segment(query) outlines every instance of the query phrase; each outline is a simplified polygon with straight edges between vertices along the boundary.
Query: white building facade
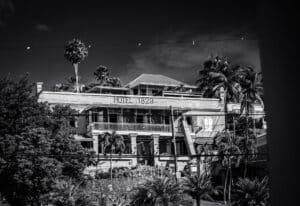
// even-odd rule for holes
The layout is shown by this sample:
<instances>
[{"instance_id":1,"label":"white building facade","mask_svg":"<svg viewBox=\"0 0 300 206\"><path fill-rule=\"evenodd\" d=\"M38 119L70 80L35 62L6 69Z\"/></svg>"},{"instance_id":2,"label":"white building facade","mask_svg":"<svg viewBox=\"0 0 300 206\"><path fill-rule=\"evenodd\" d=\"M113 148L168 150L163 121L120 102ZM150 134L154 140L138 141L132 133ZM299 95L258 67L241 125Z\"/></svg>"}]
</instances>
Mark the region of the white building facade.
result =
<instances>
[{"instance_id":1,"label":"white building facade","mask_svg":"<svg viewBox=\"0 0 300 206\"><path fill-rule=\"evenodd\" d=\"M100 161L101 169L105 169L109 168L109 157L104 155L104 151L103 134L115 132L123 136L126 148L122 154L113 154L113 165L116 167L134 167L138 165L165 166L174 167L174 148L172 140L172 128L170 107L172 107L174 116L174 133L176 141L176 148L178 167L179 172L190 161L197 152L197 145L206 143L211 144L215 135L224 129L225 125L224 108L224 103L220 99L204 98L196 92L196 86L186 84L162 75L147 74L143 74L123 87L109 87L97 86L85 92L80 93L66 92L41 91L39 95L39 101L46 102L51 106L58 105L68 105L79 112L76 124L76 128L77 132L76 139L81 142L84 146L94 150ZM39 90L42 90L40 83L38 85Z\"/></svg>"}]
</instances>

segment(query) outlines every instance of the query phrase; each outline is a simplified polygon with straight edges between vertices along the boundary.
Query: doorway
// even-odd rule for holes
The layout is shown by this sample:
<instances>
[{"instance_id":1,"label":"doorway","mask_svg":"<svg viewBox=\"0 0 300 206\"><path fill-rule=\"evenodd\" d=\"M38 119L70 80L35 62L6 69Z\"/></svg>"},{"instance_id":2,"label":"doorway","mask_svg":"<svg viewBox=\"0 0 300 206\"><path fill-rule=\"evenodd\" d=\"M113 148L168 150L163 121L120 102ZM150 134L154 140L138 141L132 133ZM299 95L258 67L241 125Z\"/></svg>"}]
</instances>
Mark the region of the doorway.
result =
<instances>
[{"instance_id":1,"label":"doorway","mask_svg":"<svg viewBox=\"0 0 300 206\"><path fill-rule=\"evenodd\" d=\"M149 138L145 138L141 137L137 139L137 156L138 156L137 160L138 164L143 165L155 166L154 165L154 149L153 140Z\"/></svg>"}]
</instances>

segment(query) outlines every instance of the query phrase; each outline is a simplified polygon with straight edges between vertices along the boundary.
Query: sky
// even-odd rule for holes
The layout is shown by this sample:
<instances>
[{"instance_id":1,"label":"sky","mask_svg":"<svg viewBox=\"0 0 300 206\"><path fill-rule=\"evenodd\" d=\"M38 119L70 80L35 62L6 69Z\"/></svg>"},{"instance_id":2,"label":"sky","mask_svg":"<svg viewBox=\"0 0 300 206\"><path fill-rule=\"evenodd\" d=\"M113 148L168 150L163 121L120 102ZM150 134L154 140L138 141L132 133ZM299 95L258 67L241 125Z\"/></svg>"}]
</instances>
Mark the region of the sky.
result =
<instances>
[{"instance_id":1,"label":"sky","mask_svg":"<svg viewBox=\"0 0 300 206\"><path fill-rule=\"evenodd\" d=\"M79 66L79 73L82 82L87 82L92 80L94 72L98 65L106 65L110 70L111 76L119 76L124 84L143 73L163 74L176 79L193 85L197 78L197 72L201 67L204 61L212 55L227 56L232 64L244 64L253 66L256 70L260 70L259 50L256 35L256 6L254 2L240 3L231 1L209 2L199 4L167 1L156 3L152 1L145 1L138 3L119 2L103 3L99 1L69 1L45 0L41 1L25 0L0 0L0 77L9 74L17 76L28 72L33 82L42 81L47 88L75 74L71 64L64 57L64 47L69 40L77 38L83 41L89 48L89 55Z\"/></svg>"}]
</instances>

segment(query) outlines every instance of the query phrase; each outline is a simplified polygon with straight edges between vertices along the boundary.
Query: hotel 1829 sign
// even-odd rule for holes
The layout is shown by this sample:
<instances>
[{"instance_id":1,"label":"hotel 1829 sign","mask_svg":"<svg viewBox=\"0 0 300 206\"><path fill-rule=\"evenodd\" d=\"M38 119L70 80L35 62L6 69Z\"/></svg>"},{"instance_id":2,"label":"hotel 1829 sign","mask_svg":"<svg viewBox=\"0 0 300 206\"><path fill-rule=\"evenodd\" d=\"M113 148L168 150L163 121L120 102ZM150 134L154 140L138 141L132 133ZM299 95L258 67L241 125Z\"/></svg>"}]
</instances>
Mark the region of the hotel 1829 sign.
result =
<instances>
[{"instance_id":1,"label":"hotel 1829 sign","mask_svg":"<svg viewBox=\"0 0 300 206\"><path fill-rule=\"evenodd\" d=\"M116 96L114 98L114 103L119 104L140 104L147 105L152 104L154 103L154 99L150 97L138 97L134 98L130 97Z\"/></svg>"}]
</instances>

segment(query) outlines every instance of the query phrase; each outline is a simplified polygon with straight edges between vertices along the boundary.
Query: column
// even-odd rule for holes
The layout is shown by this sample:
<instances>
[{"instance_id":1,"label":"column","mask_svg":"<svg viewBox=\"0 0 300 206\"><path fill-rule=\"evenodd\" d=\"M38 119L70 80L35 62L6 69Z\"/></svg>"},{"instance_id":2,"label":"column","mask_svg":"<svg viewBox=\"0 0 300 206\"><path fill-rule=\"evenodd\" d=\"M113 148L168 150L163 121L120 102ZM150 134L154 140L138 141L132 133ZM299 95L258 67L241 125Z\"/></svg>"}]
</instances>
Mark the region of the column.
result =
<instances>
[{"instance_id":1,"label":"column","mask_svg":"<svg viewBox=\"0 0 300 206\"><path fill-rule=\"evenodd\" d=\"M157 134L152 134L154 149L154 166L158 165L157 166L161 165L159 163L159 136L161 135Z\"/></svg>"},{"instance_id":2,"label":"column","mask_svg":"<svg viewBox=\"0 0 300 206\"><path fill-rule=\"evenodd\" d=\"M87 123L91 124L92 122L92 111L90 109L88 112L89 118L89 122Z\"/></svg>"},{"instance_id":3,"label":"column","mask_svg":"<svg viewBox=\"0 0 300 206\"><path fill-rule=\"evenodd\" d=\"M99 152L99 146L98 135L93 135L93 149L95 152L97 156Z\"/></svg>"},{"instance_id":4,"label":"column","mask_svg":"<svg viewBox=\"0 0 300 206\"><path fill-rule=\"evenodd\" d=\"M137 135L136 133L133 133L129 134L129 135L131 142L131 153L133 156L137 154L137 140L136 142ZM132 165L133 167L137 165L137 157L133 157L132 160Z\"/></svg>"}]
</instances>

